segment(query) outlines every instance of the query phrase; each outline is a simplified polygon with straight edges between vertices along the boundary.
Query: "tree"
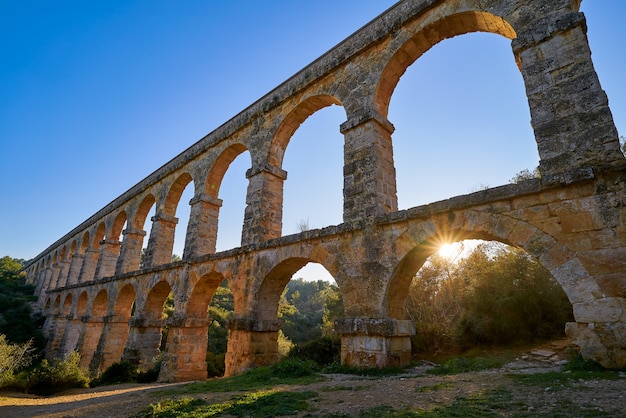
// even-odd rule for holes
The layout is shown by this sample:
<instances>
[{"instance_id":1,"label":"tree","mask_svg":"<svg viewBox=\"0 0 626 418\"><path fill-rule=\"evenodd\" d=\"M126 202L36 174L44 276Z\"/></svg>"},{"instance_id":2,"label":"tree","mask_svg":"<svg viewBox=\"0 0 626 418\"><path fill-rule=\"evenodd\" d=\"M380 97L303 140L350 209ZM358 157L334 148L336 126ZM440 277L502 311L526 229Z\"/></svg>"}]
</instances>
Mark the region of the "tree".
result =
<instances>
[{"instance_id":1,"label":"tree","mask_svg":"<svg viewBox=\"0 0 626 418\"><path fill-rule=\"evenodd\" d=\"M522 250L504 246L498 243L482 243L466 256L455 262L434 254L416 275L410 287L406 308L409 316L415 323L417 333L413 340L414 351L433 352L471 346L477 344L489 344L504 345L514 343L527 343L563 335L564 323L572 319L572 308L563 290L549 272Z\"/></svg>"},{"instance_id":2,"label":"tree","mask_svg":"<svg viewBox=\"0 0 626 418\"><path fill-rule=\"evenodd\" d=\"M20 344L12 344L8 342L5 335L0 334L0 387L3 387L12 381L15 373L26 367L30 366L35 356L34 354L35 348L31 341Z\"/></svg>"},{"instance_id":3,"label":"tree","mask_svg":"<svg viewBox=\"0 0 626 418\"><path fill-rule=\"evenodd\" d=\"M5 256L0 259L0 277L14 277L18 276L24 264L24 260L16 259L12 258L9 256Z\"/></svg>"}]
</instances>

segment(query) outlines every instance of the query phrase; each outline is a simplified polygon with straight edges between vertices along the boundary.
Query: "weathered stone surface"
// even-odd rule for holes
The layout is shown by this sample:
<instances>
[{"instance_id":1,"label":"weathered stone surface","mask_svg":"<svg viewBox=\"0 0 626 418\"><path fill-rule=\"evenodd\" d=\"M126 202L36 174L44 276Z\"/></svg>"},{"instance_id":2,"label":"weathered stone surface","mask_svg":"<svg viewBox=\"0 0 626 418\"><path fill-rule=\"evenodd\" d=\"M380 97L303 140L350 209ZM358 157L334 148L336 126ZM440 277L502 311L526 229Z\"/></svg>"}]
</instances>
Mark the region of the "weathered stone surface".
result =
<instances>
[{"instance_id":1,"label":"weathered stone surface","mask_svg":"<svg viewBox=\"0 0 626 418\"><path fill-rule=\"evenodd\" d=\"M319 262L333 275L342 292L346 318L335 326L342 339L342 362L355 366L376 367L408 364L413 326L405 317L404 302L412 277L442 241L472 239L495 240L523 248L554 275L572 303L577 322L566 325L568 336L584 355L612 368L626 366L626 209L626 165L606 97L593 67L584 17L570 0L403 0L271 92L197 142L51 245L25 267L28 282L34 284L40 310L46 315L47 356L63 355L76 347L96 374L122 357L147 369L160 353L163 303L172 291L175 311L170 327L161 380L172 381L203 378L207 307L217 286L226 279L234 294L235 314L230 324L226 369L228 375L279 360L277 307L280 296L291 276L308 262ZM540 161L541 178L493 188L398 212L397 208L392 121L388 119L388 108L394 89L407 68L432 46L448 38L477 30L508 37L525 84ZM344 136L344 223L282 237L283 183L288 179L281 162L292 135L310 115L329 105L343 106L347 120L339 128ZM232 160L245 151L251 155L241 247L218 253L214 252L220 211L219 188ZM194 190L182 262L171 263L177 209L185 187L193 182ZM149 226L150 230L144 262L140 254ZM152 208L156 215L148 221Z\"/></svg>"}]
</instances>

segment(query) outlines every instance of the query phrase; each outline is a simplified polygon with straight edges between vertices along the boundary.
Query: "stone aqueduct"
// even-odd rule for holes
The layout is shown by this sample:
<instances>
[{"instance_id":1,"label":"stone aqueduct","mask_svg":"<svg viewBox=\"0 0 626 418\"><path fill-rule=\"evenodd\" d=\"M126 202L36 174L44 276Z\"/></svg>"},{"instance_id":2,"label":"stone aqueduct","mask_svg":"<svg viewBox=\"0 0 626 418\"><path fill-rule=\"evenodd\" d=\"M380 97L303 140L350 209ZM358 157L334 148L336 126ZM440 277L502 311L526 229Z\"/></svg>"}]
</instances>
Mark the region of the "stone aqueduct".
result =
<instances>
[{"instance_id":1,"label":"stone aqueduct","mask_svg":"<svg viewBox=\"0 0 626 418\"><path fill-rule=\"evenodd\" d=\"M375 367L406 364L410 357L411 323L406 320L403 304L411 279L440 241L474 238L495 240L525 249L554 275L572 303L575 321L566 325L567 336L585 355L609 367L626 367L626 166L607 99L592 64L584 15L578 11L580 0L403 0L223 125L144 179L42 252L25 266L28 280L36 285L39 305L46 316L47 356L60 356L76 348L82 355L82 363L96 373L122 358L146 367L160 350L163 301L173 291L175 305L159 380L174 381L206 378L207 307L217 286L226 279L234 293L235 315L230 323L226 375L278 361L277 301L293 273L309 262L321 263L335 278L345 301L345 318L336 322L335 330L341 337L341 362L354 366ZM398 212L392 145L393 124L387 119L388 104L395 87L405 70L431 47L444 39L474 31L494 32L511 40L512 54L523 76L540 160L541 178L498 187ZM342 105L348 119L339 127L344 137L344 223L281 237L282 195L287 173L280 167L292 134L311 114L329 105ZM244 151L251 157L241 247L222 252L215 252L220 184L229 164ZM182 261L171 263L177 206L184 189L191 181L195 185ZM156 206L148 238L144 230L151 207ZM143 240L148 239L146 257L140 269Z\"/></svg>"}]
</instances>

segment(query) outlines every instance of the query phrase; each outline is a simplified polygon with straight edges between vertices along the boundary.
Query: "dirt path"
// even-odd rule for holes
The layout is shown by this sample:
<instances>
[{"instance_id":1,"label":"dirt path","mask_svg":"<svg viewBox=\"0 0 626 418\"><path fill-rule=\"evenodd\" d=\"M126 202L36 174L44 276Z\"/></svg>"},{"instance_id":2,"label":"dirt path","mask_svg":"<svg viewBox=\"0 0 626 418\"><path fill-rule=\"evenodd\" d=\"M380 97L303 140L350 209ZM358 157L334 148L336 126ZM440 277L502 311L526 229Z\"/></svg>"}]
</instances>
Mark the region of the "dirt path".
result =
<instances>
[{"instance_id":1,"label":"dirt path","mask_svg":"<svg viewBox=\"0 0 626 418\"><path fill-rule=\"evenodd\" d=\"M402 375L375 378L340 374L325 375L327 380L301 387L291 386L278 387L274 389L293 391L313 391L318 395L310 401L311 410L297 416L315 416L338 415L358 417L362 412L383 406L399 410L429 410L433 408L450 405L459 399L481 396L490 393L504 393L526 416L552 416L556 411L571 411L585 410L585 416L620 417L626 416L626 374L622 373L617 379L611 380L593 378L572 380L564 384L557 383L549 386L523 384L511 375L542 373L560 370L562 362L558 355L542 352L521 357L500 369L444 376L435 376L424 373L428 366L417 367ZM153 403L174 397L168 389L180 387L184 384L126 384L99 388L69 391L53 397L42 397L13 393L0 393L0 417L58 418L65 417L113 418L130 417L137 414ZM222 393L204 393L191 395L205 400L210 403L223 402L242 392L226 392Z\"/></svg>"}]
</instances>

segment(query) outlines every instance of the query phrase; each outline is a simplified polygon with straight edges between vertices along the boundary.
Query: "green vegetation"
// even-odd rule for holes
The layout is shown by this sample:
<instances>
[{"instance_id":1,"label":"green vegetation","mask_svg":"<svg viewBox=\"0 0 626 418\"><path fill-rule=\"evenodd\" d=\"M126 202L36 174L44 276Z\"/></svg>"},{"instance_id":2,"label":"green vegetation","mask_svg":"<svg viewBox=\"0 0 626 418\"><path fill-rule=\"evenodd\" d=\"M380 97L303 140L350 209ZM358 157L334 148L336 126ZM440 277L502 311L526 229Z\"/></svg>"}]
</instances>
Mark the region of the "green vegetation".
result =
<instances>
[{"instance_id":1,"label":"green vegetation","mask_svg":"<svg viewBox=\"0 0 626 418\"><path fill-rule=\"evenodd\" d=\"M181 391L172 391L172 393L191 393L220 392L269 389L277 385L301 385L319 381L325 379L319 374L315 363L310 361L303 361L287 359L268 367L262 367L250 370L239 375L226 378L213 379L203 382L194 383L187 385Z\"/></svg>"},{"instance_id":2,"label":"green vegetation","mask_svg":"<svg viewBox=\"0 0 626 418\"><path fill-rule=\"evenodd\" d=\"M171 400L152 405L143 413L135 417L150 418L160 418L179 417L192 418L209 417L221 415L244 417L252 416L257 417L270 417L294 415L301 411L310 409L307 400L318 396L315 392L259 391L236 396L223 403L209 404L204 400L185 398L175 401Z\"/></svg>"},{"instance_id":3,"label":"green vegetation","mask_svg":"<svg viewBox=\"0 0 626 418\"><path fill-rule=\"evenodd\" d=\"M43 317L32 313L29 303L37 299L33 295L34 287L25 283L24 275L20 273L24 261L6 256L0 259L0 388L10 388L42 395L46 395L74 387L88 387L89 376L79 368L80 357L77 352L72 352L66 359L56 359L50 362L46 359L40 360L39 356L46 344L40 330L43 323Z\"/></svg>"},{"instance_id":4,"label":"green vegetation","mask_svg":"<svg viewBox=\"0 0 626 418\"><path fill-rule=\"evenodd\" d=\"M522 250L490 243L483 243L470 252L468 256L458 260L451 260L437 254L433 255L418 273L412 282L407 303L407 314L415 321L417 334L412 340L414 353L461 352L478 345L495 346L506 346L532 343L555 338L562 338L564 334L564 324L572 319L572 308L562 289L551 274Z\"/></svg>"},{"instance_id":5,"label":"green vegetation","mask_svg":"<svg viewBox=\"0 0 626 418\"><path fill-rule=\"evenodd\" d=\"M35 301L34 292L34 286L26 285L24 275L20 273L23 261L6 256L0 259L0 334L5 335L7 340L13 343L22 344L31 341L35 351L42 351L46 343L40 330L44 319L41 315L32 315L29 303Z\"/></svg>"},{"instance_id":6,"label":"green vegetation","mask_svg":"<svg viewBox=\"0 0 626 418\"><path fill-rule=\"evenodd\" d=\"M5 335L0 334L0 388L13 385L15 378L15 374L19 371L31 365L34 359L34 349L31 342L19 344L12 344L8 342Z\"/></svg>"}]
</instances>

